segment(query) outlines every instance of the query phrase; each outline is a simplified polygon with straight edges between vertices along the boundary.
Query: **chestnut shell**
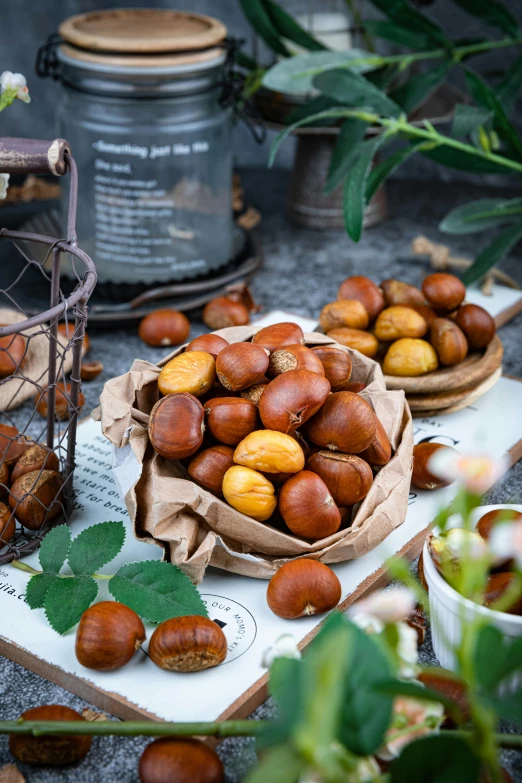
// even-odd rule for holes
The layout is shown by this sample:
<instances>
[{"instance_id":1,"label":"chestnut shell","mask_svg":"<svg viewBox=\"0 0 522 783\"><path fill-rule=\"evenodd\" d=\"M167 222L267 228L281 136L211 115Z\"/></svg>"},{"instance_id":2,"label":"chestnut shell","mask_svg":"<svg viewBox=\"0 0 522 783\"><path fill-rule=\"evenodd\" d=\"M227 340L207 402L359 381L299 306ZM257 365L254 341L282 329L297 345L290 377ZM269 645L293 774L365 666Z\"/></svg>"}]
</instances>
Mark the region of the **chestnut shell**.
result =
<instances>
[{"instance_id":1,"label":"chestnut shell","mask_svg":"<svg viewBox=\"0 0 522 783\"><path fill-rule=\"evenodd\" d=\"M341 524L341 515L324 481L315 472L304 470L289 478L283 485L279 495L279 510L287 526L295 535L309 539L317 539L324 538L337 532Z\"/></svg>"},{"instance_id":2,"label":"chestnut shell","mask_svg":"<svg viewBox=\"0 0 522 783\"><path fill-rule=\"evenodd\" d=\"M269 607L274 614L285 619L293 619L303 616L318 614L331 610L339 603L342 593L341 583L331 568L319 561L308 558L299 558L286 563L274 574L269 583L267 591L267 602Z\"/></svg>"},{"instance_id":3,"label":"chestnut shell","mask_svg":"<svg viewBox=\"0 0 522 783\"><path fill-rule=\"evenodd\" d=\"M163 622L156 628L150 640L149 647L149 655L152 661L159 667L167 670L183 672L192 672L216 666L224 661L227 653L227 641L221 628L214 622L206 617L194 615L188 616L176 617Z\"/></svg>"},{"instance_id":4,"label":"chestnut shell","mask_svg":"<svg viewBox=\"0 0 522 783\"><path fill-rule=\"evenodd\" d=\"M130 661L137 650L145 640L146 636L144 625L139 616L127 606L116 601L103 601L94 604L85 611L81 617L76 634L75 650L77 659L81 665L93 670L106 671L118 669Z\"/></svg>"},{"instance_id":5,"label":"chestnut shell","mask_svg":"<svg viewBox=\"0 0 522 783\"><path fill-rule=\"evenodd\" d=\"M148 431L151 444L158 454L168 459L182 459L195 453L202 443L204 430L204 409L198 399L189 393L180 393L167 395L158 401L153 408L150 415Z\"/></svg>"},{"instance_id":6,"label":"chestnut shell","mask_svg":"<svg viewBox=\"0 0 522 783\"><path fill-rule=\"evenodd\" d=\"M31 735L12 734L9 739L9 749L13 756L23 763L34 765L63 766L78 762L86 756L90 749L92 742L92 737L88 735L44 735L35 737ZM43 705L28 710L22 713L21 718L28 721L39 721L43 720L60 721L85 721L84 717L69 707L60 705Z\"/></svg>"},{"instance_id":7,"label":"chestnut shell","mask_svg":"<svg viewBox=\"0 0 522 783\"><path fill-rule=\"evenodd\" d=\"M230 446L237 446L243 438L259 427L257 406L251 401L247 399L234 397L220 397L207 401L204 406L207 427L212 436L221 443Z\"/></svg>"},{"instance_id":8,"label":"chestnut shell","mask_svg":"<svg viewBox=\"0 0 522 783\"><path fill-rule=\"evenodd\" d=\"M264 426L268 429L275 430L288 434L296 430L318 411L326 400L330 392L330 383L324 376L309 370L290 370L276 377L264 390L259 401L259 413Z\"/></svg>"},{"instance_id":9,"label":"chestnut shell","mask_svg":"<svg viewBox=\"0 0 522 783\"><path fill-rule=\"evenodd\" d=\"M306 427L307 436L315 445L349 454L357 454L368 448L374 440L377 427L377 418L370 404L356 393L344 391L332 393L327 399L316 415L311 418Z\"/></svg>"},{"instance_id":10,"label":"chestnut shell","mask_svg":"<svg viewBox=\"0 0 522 783\"><path fill-rule=\"evenodd\" d=\"M224 770L222 762L216 752L206 744L196 738L170 738L164 737L155 740L146 747L140 759L139 766L139 775L141 783L224 783Z\"/></svg>"},{"instance_id":11,"label":"chestnut shell","mask_svg":"<svg viewBox=\"0 0 522 783\"><path fill-rule=\"evenodd\" d=\"M368 494L373 482L373 473L369 464L362 458L354 455L328 451L318 451L309 458L306 464L307 469L319 475L324 482L337 505L342 507L351 506L360 501Z\"/></svg>"}]
</instances>

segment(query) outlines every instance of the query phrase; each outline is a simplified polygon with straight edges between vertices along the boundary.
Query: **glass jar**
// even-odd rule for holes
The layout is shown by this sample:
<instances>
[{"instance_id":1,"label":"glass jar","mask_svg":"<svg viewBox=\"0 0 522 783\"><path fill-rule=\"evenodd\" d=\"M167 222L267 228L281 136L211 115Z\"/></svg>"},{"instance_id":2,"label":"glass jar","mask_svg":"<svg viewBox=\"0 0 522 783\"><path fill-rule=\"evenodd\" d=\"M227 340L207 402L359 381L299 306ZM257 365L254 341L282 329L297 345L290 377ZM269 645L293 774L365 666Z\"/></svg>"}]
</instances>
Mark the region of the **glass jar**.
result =
<instances>
[{"instance_id":1,"label":"glass jar","mask_svg":"<svg viewBox=\"0 0 522 783\"><path fill-rule=\"evenodd\" d=\"M231 259L233 230L232 189L231 110L221 104L226 29L218 21L198 15L158 10L98 12L68 19L60 28L62 41L57 51L64 96L58 110L59 134L69 141L79 168L78 236L82 246L96 262L100 282L158 284L197 277L223 266Z\"/></svg>"}]
</instances>

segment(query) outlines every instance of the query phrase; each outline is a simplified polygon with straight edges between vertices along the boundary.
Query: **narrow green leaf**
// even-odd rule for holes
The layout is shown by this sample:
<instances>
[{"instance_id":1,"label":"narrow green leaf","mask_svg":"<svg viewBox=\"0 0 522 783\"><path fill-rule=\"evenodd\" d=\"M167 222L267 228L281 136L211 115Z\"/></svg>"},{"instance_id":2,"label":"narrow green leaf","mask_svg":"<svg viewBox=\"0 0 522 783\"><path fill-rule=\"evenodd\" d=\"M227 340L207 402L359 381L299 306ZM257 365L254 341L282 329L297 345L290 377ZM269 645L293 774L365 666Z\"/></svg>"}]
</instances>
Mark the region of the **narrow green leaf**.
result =
<instances>
[{"instance_id":1,"label":"narrow green leaf","mask_svg":"<svg viewBox=\"0 0 522 783\"><path fill-rule=\"evenodd\" d=\"M325 69L336 69L342 67L349 68L354 71L361 72L374 70L375 66L361 62L355 65L350 63L368 59L368 53L363 50L353 49L348 52L336 51L330 51L312 52L295 56L281 61L268 69L263 78L263 86L274 91L292 94L308 94L314 91L312 81L315 75Z\"/></svg>"},{"instance_id":2,"label":"narrow green leaf","mask_svg":"<svg viewBox=\"0 0 522 783\"><path fill-rule=\"evenodd\" d=\"M304 764L295 750L289 745L282 745L273 748L266 752L261 759L259 763L246 779L246 783L298 783Z\"/></svg>"},{"instance_id":3,"label":"narrow green leaf","mask_svg":"<svg viewBox=\"0 0 522 783\"><path fill-rule=\"evenodd\" d=\"M309 33L290 15L277 3L272 0L264 0L264 4L267 11L274 26L282 37L292 42L305 49L312 51L320 51L329 50L326 46Z\"/></svg>"},{"instance_id":4,"label":"narrow green leaf","mask_svg":"<svg viewBox=\"0 0 522 783\"><path fill-rule=\"evenodd\" d=\"M303 691L302 682L303 662L299 660L286 658L277 658L270 668L269 683L269 693L276 703L278 710L278 715L275 721L269 721L261 735L257 737L257 747L266 747L285 742L291 737L292 733L300 718Z\"/></svg>"},{"instance_id":5,"label":"narrow green leaf","mask_svg":"<svg viewBox=\"0 0 522 783\"><path fill-rule=\"evenodd\" d=\"M488 198L470 202L454 209L446 215L439 225L441 231L451 234L465 234L478 232L511 222L520 220L522 216L522 198L507 200L500 198Z\"/></svg>"},{"instance_id":6,"label":"narrow green leaf","mask_svg":"<svg viewBox=\"0 0 522 783\"><path fill-rule=\"evenodd\" d=\"M522 87L522 53L513 63L505 74L504 78L495 90L506 109L509 111L513 108L514 103Z\"/></svg>"},{"instance_id":7,"label":"narrow green leaf","mask_svg":"<svg viewBox=\"0 0 522 783\"><path fill-rule=\"evenodd\" d=\"M312 84L324 94L346 106L370 108L379 113L389 117L399 117L402 113L401 108L392 100L362 75L346 69L336 69L315 75Z\"/></svg>"},{"instance_id":8,"label":"narrow green leaf","mask_svg":"<svg viewBox=\"0 0 522 783\"><path fill-rule=\"evenodd\" d=\"M404 112L408 113L412 112L415 108L424 103L437 88L444 82L451 67L451 62L444 62L435 68L431 68L427 71L415 75L402 85L390 93L390 98L403 109Z\"/></svg>"},{"instance_id":9,"label":"narrow green leaf","mask_svg":"<svg viewBox=\"0 0 522 783\"><path fill-rule=\"evenodd\" d=\"M123 522L108 521L90 526L81 532L73 541L70 547L68 560L71 570L78 575L92 575L107 563L114 559L121 550L125 539L125 528Z\"/></svg>"},{"instance_id":10,"label":"narrow green leaf","mask_svg":"<svg viewBox=\"0 0 522 783\"><path fill-rule=\"evenodd\" d=\"M400 71L398 65L394 63L390 64L365 73L365 78L380 90L386 92L387 88L392 84L397 77Z\"/></svg>"},{"instance_id":11,"label":"narrow green leaf","mask_svg":"<svg viewBox=\"0 0 522 783\"><path fill-rule=\"evenodd\" d=\"M511 151L520 158L522 158L522 142L515 128L511 122L504 106L493 90L480 76L470 69L465 69L465 74L467 86L476 102L487 109L493 112L493 127L506 144Z\"/></svg>"},{"instance_id":12,"label":"narrow green leaf","mask_svg":"<svg viewBox=\"0 0 522 783\"><path fill-rule=\"evenodd\" d=\"M378 682L372 687L376 692L386 694L390 696L404 696L437 703L442 704L449 713L456 716L460 711L457 703L440 692L430 688L424 687L420 684L413 681L391 680Z\"/></svg>"},{"instance_id":13,"label":"narrow green leaf","mask_svg":"<svg viewBox=\"0 0 522 783\"><path fill-rule=\"evenodd\" d=\"M284 140L296 129L304 125L308 125L315 121L319 121L323 119L339 118L347 116L347 110L342 108L335 108L316 113L315 115L310 115L292 124L287 127L277 135L272 143L269 154L269 159L268 163L269 167L273 166L279 149Z\"/></svg>"},{"instance_id":14,"label":"narrow green leaf","mask_svg":"<svg viewBox=\"0 0 522 783\"><path fill-rule=\"evenodd\" d=\"M393 762L390 769L390 783L477 783L480 778L481 761L473 752L469 743L462 738L447 736L430 736L419 739L407 745L402 751L400 757Z\"/></svg>"},{"instance_id":15,"label":"narrow green leaf","mask_svg":"<svg viewBox=\"0 0 522 783\"><path fill-rule=\"evenodd\" d=\"M63 524L52 529L43 539L39 552L39 560L43 571L53 574L59 573L67 558L71 542L71 534L67 525Z\"/></svg>"},{"instance_id":16,"label":"narrow green leaf","mask_svg":"<svg viewBox=\"0 0 522 783\"><path fill-rule=\"evenodd\" d=\"M516 18L506 6L498 0L453 0L453 2L469 14L478 18L486 24L499 29L506 34L513 37L517 36L519 31L519 26Z\"/></svg>"},{"instance_id":17,"label":"narrow green leaf","mask_svg":"<svg viewBox=\"0 0 522 783\"><path fill-rule=\"evenodd\" d=\"M385 180L416 152L423 142L419 142L408 146L394 153L373 167L369 173L366 185L365 198L366 205L368 204L377 190Z\"/></svg>"},{"instance_id":18,"label":"narrow green leaf","mask_svg":"<svg viewBox=\"0 0 522 783\"><path fill-rule=\"evenodd\" d=\"M486 124L492 118L492 112L486 108L465 104L457 104L455 109L452 126L451 135L455 138L463 137L470 134L481 126Z\"/></svg>"},{"instance_id":19,"label":"narrow green leaf","mask_svg":"<svg viewBox=\"0 0 522 783\"><path fill-rule=\"evenodd\" d=\"M482 250L475 260L472 266L467 269L462 276L462 280L466 286L484 277L490 269L503 260L514 246L522 239L522 223L517 223L501 232L487 247Z\"/></svg>"},{"instance_id":20,"label":"narrow green leaf","mask_svg":"<svg viewBox=\"0 0 522 783\"><path fill-rule=\"evenodd\" d=\"M257 63L252 57L241 51L235 52L235 61L237 65L248 70L255 71L258 67Z\"/></svg>"},{"instance_id":21,"label":"narrow green leaf","mask_svg":"<svg viewBox=\"0 0 522 783\"><path fill-rule=\"evenodd\" d=\"M369 124L356 118L348 118L342 124L341 129L332 153L328 176L325 190L328 192L334 189L345 177L353 163L353 158L359 143L363 138Z\"/></svg>"},{"instance_id":22,"label":"narrow green leaf","mask_svg":"<svg viewBox=\"0 0 522 783\"><path fill-rule=\"evenodd\" d=\"M109 590L116 600L127 605L142 617L152 622L158 623L174 617L189 615L198 615L208 617L208 613L197 589L186 575L177 567L167 562L157 561L142 561L123 565L109 583Z\"/></svg>"},{"instance_id":23,"label":"narrow green leaf","mask_svg":"<svg viewBox=\"0 0 522 783\"><path fill-rule=\"evenodd\" d=\"M254 30L274 52L287 57L291 56L291 53L285 45L273 23L267 11L263 0L239 0L243 13Z\"/></svg>"},{"instance_id":24,"label":"narrow green leaf","mask_svg":"<svg viewBox=\"0 0 522 783\"><path fill-rule=\"evenodd\" d=\"M426 35L413 32L409 29L391 22L382 20L365 20L363 26L371 36L379 37L409 48L420 51L425 50L430 48L432 44L430 38Z\"/></svg>"},{"instance_id":25,"label":"narrow green leaf","mask_svg":"<svg viewBox=\"0 0 522 783\"><path fill-rule=\"evenodd\" d=\"M319 96L306 104L298 106L292 110L287 119L287 124L292 125L297 122L307 119L309 120L308 125L313 126L315 123L313 116L321 113L322 118L319 122L322 127L335 125L338 121L337 117L326 118L322 113L335 108L339 108L339 104L335 101L325 96Z\"/></svg>"},{"instance_id":26,"label":"narrow green leaf","mask_svg":"<svg viewBox=\"0 0 522 783\"><path fill-rule=\"evenodd\" d=\"M376 7L391 20L401 27L413 32L423 34L430 40L438 44L449 48L451 43L444 33L439 25L417 10L406 0L372 0L372 4Z\"/></svg>"},{"instance_id":27,"label":"narrow green leaf","mask_svg":"<svg viewBox=\"0 0 522 783\"><path fill-rule=\"evenodd\" d=\"M375 153L385 140L385 134L379 134L373 138L362 142L355 148L354 162L349 171L345 181L343 197L343 205L344 219L346 230L353 241L358 242L362 233L364 214L367 181Z\"/></svg>"},{"instance_id":28,"label":"narrow green leaf","mask_svg":"<svg viewBox=\"0 0 522 783\"><path fill-rule=\"evenodd\" d=\"M86 576L80 576L71 578L58 578L50 585L45 598L45 614L52 628L60 634L64 634L79 622L82 615L96 598L98 591L98 585L93 578Z\"/></svg>"},{"instance_id":29,"label":"narrow green leaf","mask_svg":"<svg viewBox=\"0 0 522 783\"><path fill-rule=\"evenodd\" d=\"M505 719L516 723L522 726L522 691L506 694L501 697L488 697L486 700L489 706L493 708L498 716Z\"/></svg>"},{"instance_id":30,"label":"narrow green leaf","mask_svg":"<svg viewBox=\"0 0 522 783\"><path fill-rule=\"evenodd\" d=\"M485 158L478 157L469 153L446 146L441 145L432 149L421 149L420 152L425 156L449 168L470 172L508 174L513 173L509 169Z\"/></svg>"},{"instance_id":31,"label":"narrow green leaf","mask_svg":"<svg viewBox=\"0 0 522 783\"><path fill-rule=\"evenodd\" d=\"M49 573L45 573L41 574L35 575L28 580L25 596L27 602L31 609L43 608L45 604L45 598L50 587L55 581L61 578L57 576Z\"/></svg>"},{"instance_id":32,"label":"narrow green leaf","mask_svg":"<svg viewBox=\"0 0 522 783\"><path fill-rule=\"evenodd\" d=\"M475 646L474 657L475 674L481 690L490 691L495 691L503 680L522 669L522 638L511 639L505 636L496 628L492 626L484 626L478 632Z\"/></svg>"}]
</instances>

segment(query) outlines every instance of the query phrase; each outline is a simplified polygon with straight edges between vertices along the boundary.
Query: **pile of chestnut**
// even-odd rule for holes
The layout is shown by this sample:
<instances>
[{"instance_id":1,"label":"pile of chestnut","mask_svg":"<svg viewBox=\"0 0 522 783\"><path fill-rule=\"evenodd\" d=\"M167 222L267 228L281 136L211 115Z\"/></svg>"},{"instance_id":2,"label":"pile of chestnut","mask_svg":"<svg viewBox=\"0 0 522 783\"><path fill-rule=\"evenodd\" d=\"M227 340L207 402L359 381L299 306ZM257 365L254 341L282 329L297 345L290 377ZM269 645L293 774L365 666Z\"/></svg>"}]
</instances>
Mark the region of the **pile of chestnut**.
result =
<instances>
[{"instance_id":1,"label":"pile of chestnut","mask_svg":"<svg viewBox=\"0 0 522 783\"><path fill-rule=\"evenodd\" d=\"M320 313L320 324L326 334L341 344L357 350L369 357L381 359L384 373L393 376L420 376L438 369L439 366L453 366L462 362L471 351L480 351L487 347L495 335L495 323L487 311L477 305L464 303L466 289L460 279L448 273L433 273L425 278L420 289L413 285L394 279L384 280L379 287L366 276L354 276L346 279L339 288L337 301L327 304Z\"/></svg>"},{"instance_id":2,"label":"pile of chestnut","mask_svg":"<svg viewBox=\"0 0 522 783\"><path fill-rule=\"evenodd\" d=\"M334 346L305 347L303 330L295 323L281 323L260 329L249 342L229 344L223 337L210 333L194 339L183 352L162 367L158 380L161 396L149 415L149 439L156 452L164 458L184 461L191 479L242 513L260 522L268 521L306 540L320 540L338 531L349 509L367 495L373 482L373 469L385 465L391 458L391 444L371 405L357 393L364 385L350 382L352 363L348 352Z\"/></svg>"}]
</instances>

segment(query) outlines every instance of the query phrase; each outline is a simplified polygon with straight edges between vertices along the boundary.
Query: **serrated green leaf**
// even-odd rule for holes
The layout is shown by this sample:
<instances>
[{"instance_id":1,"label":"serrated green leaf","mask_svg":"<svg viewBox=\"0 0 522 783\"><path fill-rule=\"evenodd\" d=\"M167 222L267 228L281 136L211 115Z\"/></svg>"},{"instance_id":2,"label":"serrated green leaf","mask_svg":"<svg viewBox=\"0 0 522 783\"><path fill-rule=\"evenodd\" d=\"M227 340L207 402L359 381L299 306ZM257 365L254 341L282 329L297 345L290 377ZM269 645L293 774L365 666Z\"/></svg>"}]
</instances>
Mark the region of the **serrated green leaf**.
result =
<instances>
[{"instance_id":1,"label":"serrated green leaf","mask_svg":"<svg viewBox=\"0 0 522 783\"><path fill-rule=\"evenodd\" d=\"M510 120L500 98L496 95L494 90L476 73L470 69L465 69L465 75L467 86L476 102L493 113L493 126L502 140L505 142L509 150L519 158L522 158L522 141Z\"/></svg>"},{"instance_id":2,"label":"serrated green leaf","mask_svg":"<svg viewBox=\"0 0 522 783\"><path fill-rule=\"evenodd\" d=\"M292 94L307 94L313 91L313 79L316 74L324 69L331 69L344 66L360 72L372 70L374 66L362 62L358 65L351 65L352 61L366 60L369 54L363 50L353 49L348 52L332 51L312 52L295 56L281 61L269 69L263 77L263 86L274 91Z\"/></svg>"},{"instance_id":3,"label":"serrated green leaf","mask_svg":"<svg viewBox=\"0 0 522 783\"><path fill-rule=\"evenodd\" d=\"M353 159L357 146L364 136L369 124L356 118L348 118L342 123L339 135L333 150L325 190L328 192L334 189L345 177L353 163Z\"/></svg>"},{"instance_id":4,"label":"serrated green leaf","mask_svg":"<svg viewBox=\"0 0 522 783\"><path fill-rule=\"evenodd\" d=\"M366 202L366 189L367 181L375 153L386 140L384 133L359 143L355 151L354 162L347 175L344 186L343 199L343 211L346 230L353 241L358 242L362 233L365 206Z\"/></svg>"},{"instance_id":5,"label":"serrated green leaf","mask_svg":"<svg viewBox=\"0 0 522 783\"><path fill-rule=\"evenodd\" d=\"M451 234L462 234L475 233L515 221L519 221L522 217L522 198L507 200L500 198L490 198L473 201L458 207L446 215L439 225L441 231Z\"/></svg>"},{"instance_id":6,"label":"serrated green leaf","mask_svg":"<svg viewBox=\"0 0 522 783\"><path fill-rule=\"evenodd\" d=\"M270 17L262 0L239 0L243 13L255 31L273 51L286 57L290 57L291 53L285 45L281 38Z\"/></svg>"},{"instance_id":7,"label":"serrated green leaf","mask_svg":"<svg viewBox=\"0 0 522 783\"><path fill-rule=\"evenodd\" d=\"M370 201L375 193L384 181L418 150L419 147L423 145L423 142L419 142L404 148L389 156L384 160L374 166L371 170L367 179L365 197L366 205Z\"/></svg>"},{"instance_id":8,"label":"serrated green leaf","mask_svg":"<svg viewBox=\"0 0 522 783\"><path fill-rule=\"evenodd\" d=\"M50 587L55 581L61 578L49 573L33 575L28 581L25 596L27 602L31 609L43 608L45 604L45 598Z\"/></svg>"},{"instance_id":9,"label":"serrated green leaf","mask_svg":"<svg viewBox=\"0 0 522 783\"><path fill-rule=\"evenodd\" d=\"M476 783L480 778L481 761L473 752L470 745L466 740L449 736L429 736L417 740L407 745L402 751L400 757L393 762L390 769L390 777L391 783Z\"/></svg>"},{"instance_id":10,"label":"serrated green leaf","mask_svg":"<svg viewBox=\"0 0 522 783\"><path fill-rule=\"evenodd\" d=\"M67 525L63 524L52 529L43 539L39 552L39 560L43 571L53 574L59 573L67 558L71 542L71 534Z\"/></svg>"},{"instance_id":11,"label":"serrated green leaf","mask_svg":"<svg viewBox=\"0 0 522 783\"><path fill-rule=\"evenodd\" d=\"M516 18L506 6L498 0L453 0L453 2L469 14L479 19L483 22L491 26L499 29L508 35L514 37L518 35L519 30L519 26Z\"/></svg>"},{"instance_id":12,"label":"serrated green leaf","mask_svg":"<svg viewBox=\"0 0 522 783\"><path fill-rule=\"evenodd\" d=\"M313 79L313 85L325 95L347 106L369 108L388 117L399 117L402 112L401 108L384 93L360 74L346 69L334 69L316 75Z\"/></svg>"},{"instance_id":13,"label":"serrated green leaf","mask_svg":"<svg viewBox=\"0 0 522 783\"><path fill-rule=\"evenodd\" d=\"M249 775L246 780L246 783L292 783L298 783L304 763L291 745L283 745L273 748L266 752L256 767Z\"/></svg>"},{"instance_id":14,"label":"serrated green leaf","mask_svg":"<svg viewBox=\"0 0 522 783\"><path fill-rule=\"evenodd\" d=\"M428 36L421 33L417 33L413 32L409 29L391 22L382 20L364 20L364 27L371 36L379 37L409 48L421 51L430 48L432 44Z\"/></svg>"},{"instance_id":15,"label":"serrated green leaf","mask_svg":"<svg viewBox=\"0 0 522 783\"><path fill-rule=\"evenodd\" d=\"M109 590L116 600L127 605L142 617L152 622L158 623L174 617L190 615L198 615L208 617L208 613L197 589L186 575L177 567L167 562L157 561L142 561L123 565L109 583Z\"/></svg>"},{"instance_id":16,"label":"serrated green leaf","mask_svg":"<svg viewBox=\"0 0 522 783\"><path fill-rule=\"evenodd\" d=\"M290 15L279 5L271 0L264 0L264 4L274 26L281 36L303 48L312 51L323 51L329 49L325 45L315 38L309 33Z\"/></svg>"},{"instance_id":17,"label":"serrated green leaf","mask_svg":"<svg viewBox=\"0 0 522 783\"><path fill-rule=\"evenodd\" d=\"M404 112L409 113L427 100L432 94L445 80L452 65L450 62L444 62L435 68L431 68L427 71L415 75L395 90L390 93L390 98L403 109Z\"/></svg>"},{"instance_id":18,"label":"serrated green leaf","mask_svg":"<svg viewBox=\"0 0 522 783\"><path fill-rule=\"evenodd\" d=\"M481 126L486 124L492 118L492 112L486 108L465 104L457 104L455 110L452 124L451 135L455 138L463 137L470 134Z\"/></svg>"},{"instance_id":19,"label":"serrated green leaf","mask_svg":"<svg viewBox=\"0 0 522 783\"><path fill-rule=\"evenodd\" d=\"M406 0L372 0L372 4L391 20L401 27L413 32L422 34L432 41L449 48L451 43L444 33L439 25L418 11Z\"/></svg>"},{"instance_id":20,"label":"serrated green leaf","mask_svg":"<svg viewBox=\"0 0 522 783\"><path fill-rule=\"evenodd\" d=\"M98 591L98 585L93 578L86 576L80 576L69 578L58 578L50 586L46 594L44 606L46 616L52 628L60 634L64 634L79 622L82 615L96 598Z\"/></svg>"},{"instance_id":21,"label":"serrated green leaf","mask_svg":"<svg viewBox=\"0 0 522 783\"><path fill-rule=\"evenodd\" d=\"M522 223L517 223L498 234L492 242L487 246L481 252L476 258L472 266L467 269L462 276L462 280L466 286L484 277L490 269L503 260L514 246L522 239Z\"/></svg>"},{"instance_id":22,"label":"serrated green leaf","mask_svg":"<svg viewBox=\"0 0 522 783\"><path fill-rule=\"evenodd\" d=\"M123 522L108 521L90 526L81 532L73 541L70 547L68 561L70 567L74 574L81 575L91 575L115 558L122 548L125 538L125 528Z\"/></svg>"},{"instance_id":23,"label":"serrated green leaf","mask_svg":"<svg viewBox=\"0 0 522 783\"><path fill-rule=\"evenodd\" d=\"M420 150L421 154L447 167L463 171L485 173L509 174L513 172L506 167L496 163L469 153L446 146L441 145L432 149Z\"/></svg>"},{"instance_id":24,"label":"serrated green leaf","mask_svg":"<svg viewBox=\"0 0 522 783\"><path fill-rule=\"evenodd\" d=\"M522 55L520 55L512 64L506 73L503 79L496 89L497 94L508 112L513 108L513 105L522 87Z\"/></svg>"}]
</instances>

